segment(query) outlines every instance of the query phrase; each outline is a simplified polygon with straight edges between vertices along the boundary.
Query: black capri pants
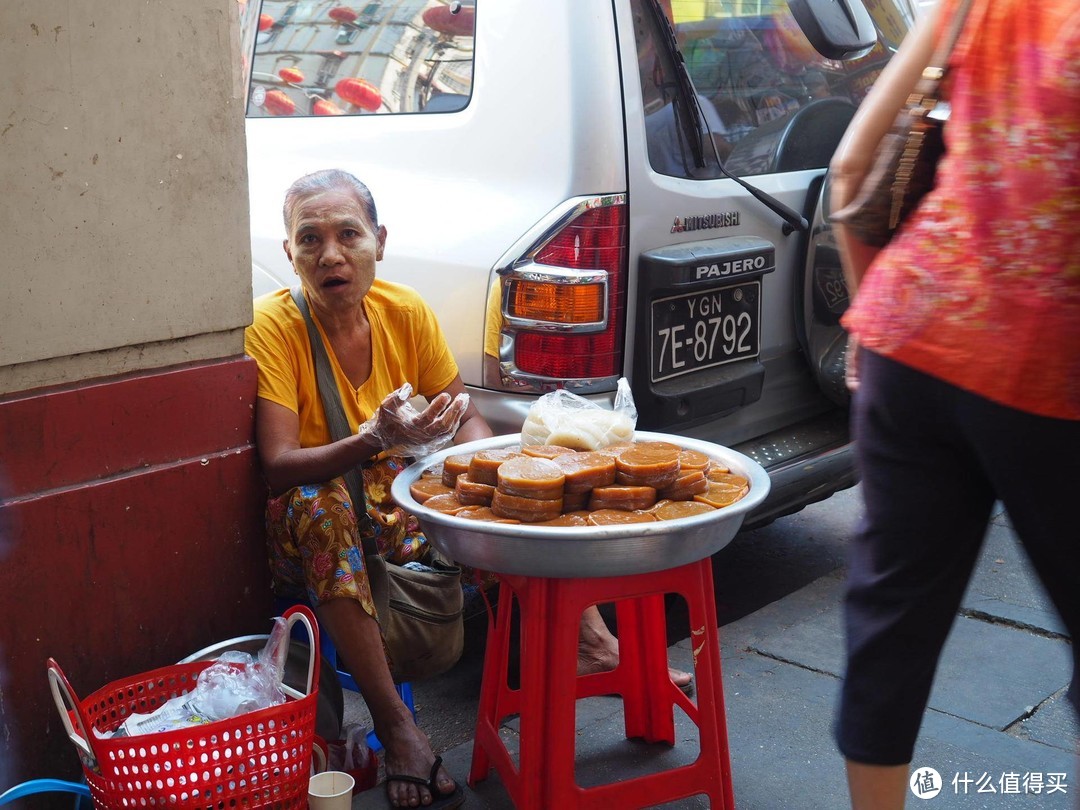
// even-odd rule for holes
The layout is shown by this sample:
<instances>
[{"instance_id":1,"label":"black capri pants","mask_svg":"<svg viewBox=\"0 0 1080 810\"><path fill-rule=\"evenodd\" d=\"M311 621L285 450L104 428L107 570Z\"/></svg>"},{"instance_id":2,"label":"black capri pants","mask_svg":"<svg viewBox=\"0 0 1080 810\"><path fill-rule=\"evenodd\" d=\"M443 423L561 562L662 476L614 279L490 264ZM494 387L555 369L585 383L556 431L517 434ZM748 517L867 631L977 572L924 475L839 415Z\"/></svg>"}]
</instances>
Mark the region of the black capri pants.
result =
<instances>
[{"instance_id":1,"label":"black capri pants","mask_svg":"<svg viewBox=\"0 0 1080 810\"><path fill-rule=\"evenodd\" d=\"M1047 418L1004 407L863 349L859 363L860 386L853 400L853 430L865 512L851 548L844 602L847 663L834 735L845 758L865 764L898 765L910 762L940 653L979 555L995 500L999 498L1071 636L1074 670L1068 697L1079 708L1077 666L1080 631L1080 421Z\"/></svg>"}]
</instances>

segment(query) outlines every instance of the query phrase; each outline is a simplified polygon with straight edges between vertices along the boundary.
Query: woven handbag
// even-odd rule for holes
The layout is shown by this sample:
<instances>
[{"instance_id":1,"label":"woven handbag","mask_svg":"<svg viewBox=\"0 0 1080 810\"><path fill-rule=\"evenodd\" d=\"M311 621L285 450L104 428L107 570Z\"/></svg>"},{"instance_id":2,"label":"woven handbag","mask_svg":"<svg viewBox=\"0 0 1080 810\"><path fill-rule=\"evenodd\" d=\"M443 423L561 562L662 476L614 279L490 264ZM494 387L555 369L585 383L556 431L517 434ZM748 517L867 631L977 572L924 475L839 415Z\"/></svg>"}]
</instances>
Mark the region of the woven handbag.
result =
<instances>
[{"instance_id":1,"label":"woven handbag","mask_svg":"<svg viewBox=\"0 0 1080 810\"><path fill-rule=\"evenodd\" d=\"M460 580L461 569L433 557L428 570L417 570L389 563L379 554L375 540L373 522L367 512L362 476L354 467L344 476L356 513L370 586L385 644L392 662L392 672L395 682L400 683L434 677L450 669L461 657L464 645L464 597ZM315 326L306 300L300 287L293 287L290 293L305 320L312 348L319 390L332 439L338 440L351 434L324 344Z\"/></svg>"},{"instance_id":2,"label":"woven handbag","mask_svg":"<svg viewBox=\"0 0 1080 810\"><path fill-rule=\"evenodd\" d=\"M830 221L842 224L856 238L865 244L880 247L886 245L926 194L934 187L937 165L945 150L943 130L949 114L949 104L942 97L943 84L948 72L949 60L966 18L972 0L963 0L953 20L948 35L939 45L929 66L924 69L918 82L894 121L891 129L878 144L872 165L853 200L843 208L830 214Z\"/></svg>"}]
</instances>

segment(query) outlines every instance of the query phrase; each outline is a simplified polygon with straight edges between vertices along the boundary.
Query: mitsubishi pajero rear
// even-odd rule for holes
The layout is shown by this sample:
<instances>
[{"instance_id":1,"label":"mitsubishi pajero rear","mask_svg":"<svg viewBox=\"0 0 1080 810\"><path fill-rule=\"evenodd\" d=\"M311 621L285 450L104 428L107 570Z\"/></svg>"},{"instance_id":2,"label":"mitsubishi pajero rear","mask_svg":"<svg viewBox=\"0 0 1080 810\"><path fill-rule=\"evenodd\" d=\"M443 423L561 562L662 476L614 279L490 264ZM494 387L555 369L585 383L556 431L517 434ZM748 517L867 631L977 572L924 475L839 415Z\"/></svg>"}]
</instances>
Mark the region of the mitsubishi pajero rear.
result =
<instances>
[{"instance_id":1,"label":"mitsubishi pajero rear","mask_svg":"<svg viewBox=\"0 0 1080 810\"><path fill-rule=\"evenodd\" d=\"M281 205L286 187L305 172L337 166L369 184L389 235L380 275L413 286L434 307L473 399L498 433L518 432L536 395L560 386L597 400L610 399L621 375L631 382L641 427L730 445L762 462L772 478L772 494L746 525L757 525L853 484L843 372L846 338L838 323L848 299L823 205L827 164L853 113L914 19L901 0L683 0L373 0L350 5L322 0L247 0L243 16L247 72L247 128L255 295L290 284L294 278L284 253Z\"/></svg>"}]
</instances>

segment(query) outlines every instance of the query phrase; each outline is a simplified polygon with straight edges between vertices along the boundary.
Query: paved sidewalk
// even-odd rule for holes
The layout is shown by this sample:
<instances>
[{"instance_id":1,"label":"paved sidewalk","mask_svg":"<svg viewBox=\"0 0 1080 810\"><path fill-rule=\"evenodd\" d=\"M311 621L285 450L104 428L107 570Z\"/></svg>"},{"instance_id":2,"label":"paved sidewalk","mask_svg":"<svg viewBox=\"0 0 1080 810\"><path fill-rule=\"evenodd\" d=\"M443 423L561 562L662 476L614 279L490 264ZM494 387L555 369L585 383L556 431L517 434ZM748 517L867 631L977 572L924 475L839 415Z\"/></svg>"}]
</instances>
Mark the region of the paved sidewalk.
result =
<instances>
[{"instance_id":1,"label":"paved sidewalk","mask_svg":"<svg viewBox=\"0 0 1080 810\"><path fill-rule=\"evenodd\" d=\"M931 767L941 775L944 788L930 800L909 796L907 808L959 808L1072 810L1080 806L1080 779L1076 755L1080 733L1065 695L1071 674L1070 647L1056 614L1036 581L1003 515L993 523L979 567L945 649L913 762L922 774ZM736 806L741 810L840 810L848 805L843 763L829 734L843 663L840 600L843 571L836 571L720 629L726 708ZM578 780L581 785L601 784L692 761L696 754L696 728L679 712L676 747L649 745L624 739L620 699L611 697L578 702ZM513 807L495 773L468 793L467 808L499 810ZM464 782L473 749L471 740L443 753L450 772ZM381 786L356 797L353 810L388 807ZM685 640L669 649L673 665L691 668L691 652ZM707 808L707 799L698 797L663 805L670 808ZM516 720L510 720L503 733L511 747L516 739Z\"/></svg>"}]
</instances>

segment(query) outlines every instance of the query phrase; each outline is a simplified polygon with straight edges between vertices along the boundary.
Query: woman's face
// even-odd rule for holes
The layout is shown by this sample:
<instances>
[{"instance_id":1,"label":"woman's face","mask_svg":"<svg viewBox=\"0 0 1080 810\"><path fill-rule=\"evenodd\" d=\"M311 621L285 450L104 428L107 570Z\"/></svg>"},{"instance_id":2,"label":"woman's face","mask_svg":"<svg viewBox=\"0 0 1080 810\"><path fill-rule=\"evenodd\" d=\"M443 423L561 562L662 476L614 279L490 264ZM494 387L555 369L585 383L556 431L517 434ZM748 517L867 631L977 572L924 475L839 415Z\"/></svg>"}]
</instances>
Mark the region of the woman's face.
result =
<instances>
[{"instance_id":1,"label":"woman's face","mask_svg":"<svg viewBox=\"0 0 1080 810\"><path fill-rule=\"evenodd\" d=\"M372 224L359 198L348 188L331 188L299 199L293 207L288 236L284 248L314 306L326 312L344 312L360 306L376 275L376 263L382 259L386 235L385 228Z\"/></svg>"}]
</instances>

